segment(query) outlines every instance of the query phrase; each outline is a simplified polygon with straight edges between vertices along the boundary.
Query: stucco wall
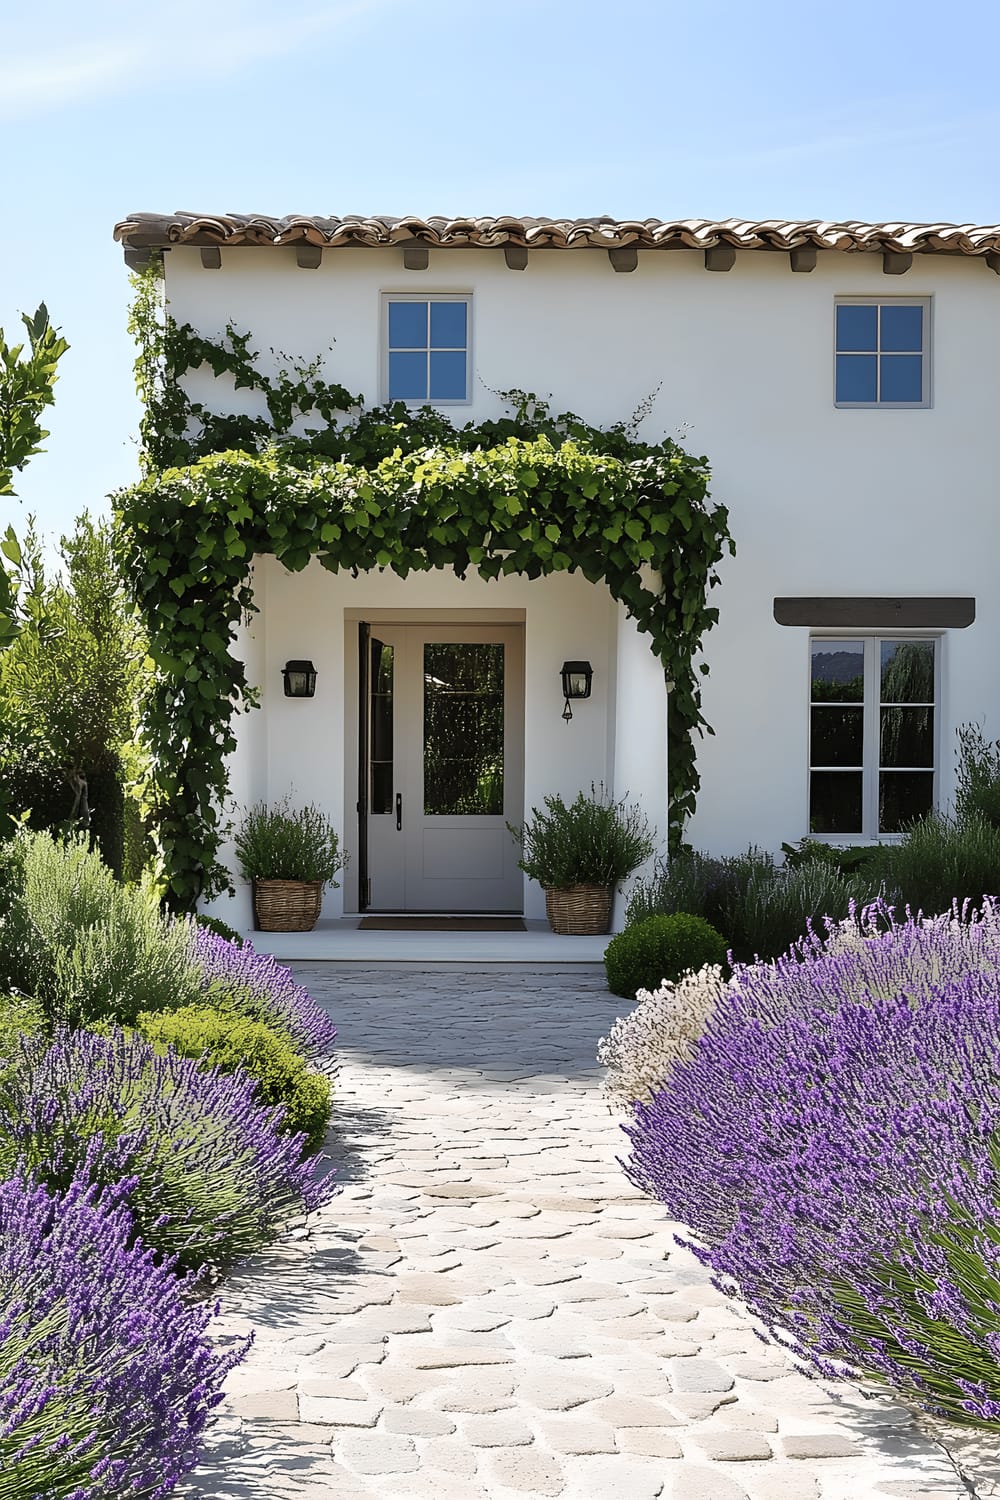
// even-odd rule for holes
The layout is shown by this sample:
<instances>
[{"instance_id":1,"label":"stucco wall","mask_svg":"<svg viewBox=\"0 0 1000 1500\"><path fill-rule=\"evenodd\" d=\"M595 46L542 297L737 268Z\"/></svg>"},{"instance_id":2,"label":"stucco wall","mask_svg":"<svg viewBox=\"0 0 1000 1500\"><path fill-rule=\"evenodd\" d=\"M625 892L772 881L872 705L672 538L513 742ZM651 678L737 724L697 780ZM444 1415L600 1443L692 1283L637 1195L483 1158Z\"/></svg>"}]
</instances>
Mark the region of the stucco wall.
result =
<instances>
[{"instance_id":1,"label":"stucco wall","mask_svg":"<svg viewBox=\"0 0 1000 1500\"><path fill-rule=\"evenodd\" d=\"M1000 281L979 260L919 255L905 277L884 277L880 255L821 253L813 274L792 274L785 255L740 251L730 274L707 273L699 252L641 253L637 272L616 275L602 252L536 252L524 272L508 272L500 252L432 251L427 272L404 272L398 251L328 252L319 271L297 270L293 251L224 250L222 271L203 271L196 249L167 255L171 311L212 334L228 319L254 331L256 345L308 356L324 350L327 373L371 399L378 399L380 292L474 292L475 397L471 406L451 409L458 421L498 412L497 388L526 387L603 424L626 416L657 386L660 391L643 431L668 432L711 461L714 497L728 506L739 555L723 567L720 624L707 641L706 713L717 733L698 746L703 789L690 837L699 846L726 853L755 842L772 849L807 832L807 631L776 626L771 607L775 595L975 595L977 622L943 639L941 793L945 802L953 791L954 727L971 718L1000 735L995 642L1000 632L994 575L1000 528L995 492L999 453L996 350L1000 347ZM834 299L835 295L932 296L933 407L926 410L836 410L832 396ZM275 579L268 608L272 618L313 586L307 578ZM277 714L269 750L272 767L283 720ZM291 655L306 649L291 631L287 643ZM198 376L197 393L206 397L213 381ZM556 599L562 579L545 585Z\"/></svg>"}]
</instances>

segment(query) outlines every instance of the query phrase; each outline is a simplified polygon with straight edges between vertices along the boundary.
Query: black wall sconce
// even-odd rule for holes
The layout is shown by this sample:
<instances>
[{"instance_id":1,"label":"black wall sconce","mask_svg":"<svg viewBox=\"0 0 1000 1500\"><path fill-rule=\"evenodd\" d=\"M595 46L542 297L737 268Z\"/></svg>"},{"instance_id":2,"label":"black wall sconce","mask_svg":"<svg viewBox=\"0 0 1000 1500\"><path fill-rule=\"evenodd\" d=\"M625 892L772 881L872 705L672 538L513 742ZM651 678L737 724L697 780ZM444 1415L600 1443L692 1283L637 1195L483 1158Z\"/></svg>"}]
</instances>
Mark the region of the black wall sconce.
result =
<instances>
[{"instance_id":1,"label":"black wall sconce","mask_svg":"<svg viewBox=\"0 0 1000 1500\"><path fill-rule=\"evenodd\" d=\"M282 670L285 696L296 698L312 698L315 694L317 674L313 664L310 660L289 660Z\"/></svg>"},{"instance_id":2,"label":"black wall sconce","mask_svg":"<svg viewBox=\"0 0 1000 1500\"><path fill-rule=\"evenodd\" d=\"M562 716L565 721L570 721L573 716L570 704L572 700L580 700L590 698L593 673L590 661L565 661L561 670L562 689L565 701Z\"/></svg>"}]
</instances>

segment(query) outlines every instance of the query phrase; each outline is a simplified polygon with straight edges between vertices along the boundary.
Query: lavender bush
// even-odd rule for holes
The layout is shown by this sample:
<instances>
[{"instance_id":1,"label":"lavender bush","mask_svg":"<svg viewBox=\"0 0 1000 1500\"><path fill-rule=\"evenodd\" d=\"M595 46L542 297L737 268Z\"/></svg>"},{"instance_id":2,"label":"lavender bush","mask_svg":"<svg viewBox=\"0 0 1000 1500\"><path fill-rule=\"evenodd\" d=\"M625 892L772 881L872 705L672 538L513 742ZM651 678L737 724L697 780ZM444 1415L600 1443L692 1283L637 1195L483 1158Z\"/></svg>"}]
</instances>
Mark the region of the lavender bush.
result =
<instances>
[{"instance_id":1,"label":"lavender bush","mask_svg":"<svg viewBox=\"0 0 1000 1500\"><path fill-rule=\"evenodd\" d=\"M660 1199L696 1238L694 1247L727 1290L737 1290L771 1333L827 1374L850 1369L885 1379L907 1399L950 1421L1000 1423L1000 1229L1000 909L990 901L982 912L897 922L885 908L870 908L865 923L808 940L775 964L738 966L690 1056L675 1063L668 1086L634 1111L630 1179Z\"/></svg>"},{"instance_id":2,"label":"lavender bush","mask_svg":"<svg viewBox=\"0 0 1000 1500\"><path fill-rule=\"evenodd\" d=\"M0 1097L0 1179L18 1168L33 1172L54 1189L66 1189L84 1164L92 1180L107 1185L128 1176L136 1178L129 1202L143 1240L159 1252L176 1257L181 1268L220 1271L272 1239L292 1215L317 1207L331 1195L333 1179L315 1177L312 1165L302 1161L304 1136L279 1134L284 1109L263 1107L256 1102L254 1081L243 1074L224 1075L169 1050L161 1055L139 1036L114 1031L106 1035L61 1031L50 1041L28 1037L16 1043Z\"/></svg>"},{"instance_id":3,"label":"lavender bush","mask_svg":"<svg viewBox=\"0 0 1000 1500\"><path fill-rule=\"evenodd\" d=\"M288 970L269 955L257 953L248 943L234 943L194 925L190 933L191 950L194 962L201 970L208 1003L218 1008L233 1007L283 1033L304 1057L317 1057L329 1051L336 1035L336 1028L303 986L297 984Z\"/></svg>"},{"instance_id":4,"label":"lavender bush","mask_svg":"<svg viewBox=\"0 0 1000 1500\"><path fill-rule=\"evenodd\" d=\"M125 1204L130 1181L100 1191L80 1174L60 1193L17 1179L0 1182L0 1492L2 1500L107 1500L111 1497L158 1497L167 1495L196 1462L201 1435L227 1374L245 1355L246 1342L223 1354L214 1351L206 1335L213 1309L191 1301L191 1288L134 1236L132 1218Z\"/></svg>"}]
</instances>

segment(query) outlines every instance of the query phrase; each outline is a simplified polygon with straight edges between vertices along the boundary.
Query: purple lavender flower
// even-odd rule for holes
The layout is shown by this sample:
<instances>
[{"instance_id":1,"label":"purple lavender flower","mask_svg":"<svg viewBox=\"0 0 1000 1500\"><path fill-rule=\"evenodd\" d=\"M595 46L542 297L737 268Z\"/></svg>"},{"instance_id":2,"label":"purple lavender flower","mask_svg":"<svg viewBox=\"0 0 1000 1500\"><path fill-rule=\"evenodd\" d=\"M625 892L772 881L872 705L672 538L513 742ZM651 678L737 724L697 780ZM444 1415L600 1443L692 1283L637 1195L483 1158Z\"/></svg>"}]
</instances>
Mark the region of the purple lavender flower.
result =
<instances>
[{"instance_id":1,"label":"purple lavender flower","mask_svg":"<svg viewBox=\"0 0 1000 1500\"><path fill-rule=\"evenodd\" d=\"M207 1417L219 1401L225 1376L244 1357L249 1341L240 1342L217 1354L205 1334L214 1312L208 1304L192 1302L192 1286L135 1237L132 1217L126 1205L131 1179L101 1190L80 1174L62 1192L52 1193L38 1183L17 1178L0 1182L0 1488L5 1496L89 1500L134 1496L152 1500L171 1492L180 1478L194 1467Z\"/></svg>"},{"instance_id":2,"label":"purple lavender flower","mask_svg":"<svg viewBox=\"0 0 1000 1500\"><path fill-rule=\"evenodd\" d=\"M674 1068L667 1087L633 1112L629 1176L691 1230L696 1250L726 1290L739 1292L773 1335L825 1372L849 1368L882 1378L923 1407L950 1418L994 1425L1000 1420L1000 1233L996 1228L1000 1198L1000 911L989 902L983 912L897 922L884 908L869 912L852 936L813 937L777 963L738 966L693 1054Z\"/></svg>"},{"instance_id":3,"label":"purple lavender flower","mask_svg":"<svg viewBox=\"0 0 1000 1500\"><path fill-rule=\"evenodd\" d=\"M135 1179L129 1203L145 1243L176 1258L182 1267L222 1269L267 1243L293 1215L316 1208L332 1195L332 1176L315 1176L316 1160L302 1162L303 1136L278 1133L284 1110L257 1104L254 1080L239 1072L227 1076L171 1051L159 1054L139 1036L114 1031L106 1036L61 1030L52 1041L25 1037L16 1044L0 1100L0 1178L20 1168L36 1174L53 1188L66 1189L82 1168L90 1180L107 1185L127 1176Z\"/></svg>"},{"instance_id":4,"label":"purple lavender flower","mask_svg":"<svg viewBox=\"0 0 1000 1500\"><path fill-rule=\"evenodd\" d=\"M329 1018L302 986L297 984L289 970L269 955L257 953L249 943L235 944L195 925L192 929L192 957L204 972L206 993L211 997L213 987L235 996L240 1009L283 1032L306 1057L319 1056L329 1052L337 1032Z\"/></svg>"}]
</instances>

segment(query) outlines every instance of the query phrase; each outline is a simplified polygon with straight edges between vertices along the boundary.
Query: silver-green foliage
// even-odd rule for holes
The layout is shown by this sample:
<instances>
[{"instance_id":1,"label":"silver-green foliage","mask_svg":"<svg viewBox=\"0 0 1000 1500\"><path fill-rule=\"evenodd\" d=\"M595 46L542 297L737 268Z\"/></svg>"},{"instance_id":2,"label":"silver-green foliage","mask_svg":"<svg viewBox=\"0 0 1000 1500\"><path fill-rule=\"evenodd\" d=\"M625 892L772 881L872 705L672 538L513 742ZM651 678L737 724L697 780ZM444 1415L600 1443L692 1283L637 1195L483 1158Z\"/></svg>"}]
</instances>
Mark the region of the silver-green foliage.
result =
<instances>
[{"instance_id":1,"label":"silver-green foliage","mask_svg":"<svg viewBox=\"0 0 1000 1500\"><path fill-rule=\"evenodd\" d=\"M204 999L204 984L200 969L192 961L188 925L165 920L153 895L140 886L120 884L84 841L60 842L47 833L23 834L23 907L36 961L31 990L43 1001L52 1021L75 1026L110 1017L127 1024L141 1011L178 1008Z\"/></svg>"},{"instance_id":2,"label":"silver-green foliage","mask_svg":"<svg viewBox=\"0 0 1000 1500\"><path fill-rule=\"evenodd\" d=\"M293 809L290 797L270 805L259 802L244 812L236 834L235 846L242 873L247 879L277 879L338 884L332 877L342 868L338 837L329 820L319 807L311 803Z\"/></svg>"}]
</instances>

